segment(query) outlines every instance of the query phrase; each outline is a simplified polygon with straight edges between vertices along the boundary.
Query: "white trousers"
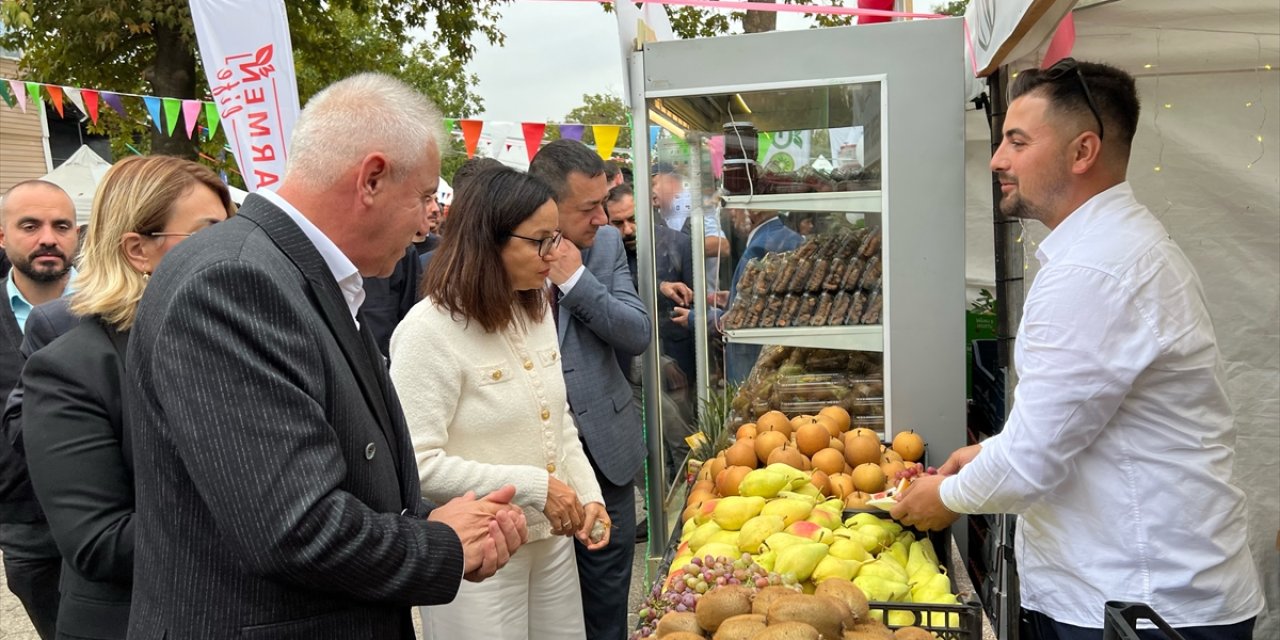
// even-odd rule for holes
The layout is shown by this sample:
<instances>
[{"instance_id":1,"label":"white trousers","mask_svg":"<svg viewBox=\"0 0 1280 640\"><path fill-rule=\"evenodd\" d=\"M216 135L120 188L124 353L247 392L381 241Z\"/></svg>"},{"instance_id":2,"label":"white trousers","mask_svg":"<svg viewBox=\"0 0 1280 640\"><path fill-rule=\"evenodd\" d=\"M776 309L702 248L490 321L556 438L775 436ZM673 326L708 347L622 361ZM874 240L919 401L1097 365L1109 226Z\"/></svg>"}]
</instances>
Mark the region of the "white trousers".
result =
<instances>
[{"instance_id":1,"label":"white trousers","mask_svg":"<svg viewBox=\"0 0 1280 640\"><path fill-rule=\"evenodd\" d=\"M509 562L493 576L479 583L463 581L455 600L449 604L420 608L426 640L495 639L500 640L584 640L585 626L573 540L562 535L547 539L527 544L518 549Z\"/></svg>"}]
</instances>

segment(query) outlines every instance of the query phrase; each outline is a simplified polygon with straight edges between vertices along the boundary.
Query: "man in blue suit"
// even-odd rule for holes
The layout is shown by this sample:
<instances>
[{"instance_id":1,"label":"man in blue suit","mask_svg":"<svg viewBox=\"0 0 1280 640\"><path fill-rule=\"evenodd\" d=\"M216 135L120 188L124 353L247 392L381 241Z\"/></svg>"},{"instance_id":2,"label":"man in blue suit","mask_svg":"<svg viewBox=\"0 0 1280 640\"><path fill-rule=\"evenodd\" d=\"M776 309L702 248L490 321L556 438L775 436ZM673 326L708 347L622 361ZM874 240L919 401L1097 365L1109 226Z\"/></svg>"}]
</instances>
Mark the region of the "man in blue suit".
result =
<instances>
[{"instance_id":1,"label":"man in blue suit","mask_svg":"<svg viewBox=\"0 0 1280 640\"><path fill-rule=\"evenodd\" d=\"M562 139L543 147L530 163L529 172L545 180L555 193L563 239L550 275L569 404L602 490L609 517L615 527L608 547L591 553L578 543L577 557L588 639L621 640L627 636L627 603L636 530L634 479L644 461L646 451L639 414L633 401L631 388L619 363L619 354L635 356L646 351L652 324L633 286L625 250L619 231L610 225L603 206L609 190L601 158L579 142Z\"/></svg>"},{"instance_id":2,"label":"man in blue suit","mask_svg":"<svg viewBox=\"0 0 1280 640\"><path fill-rule=\"evenodd\" d=\"M730 290L730 309L737 294L737 285L741 278L749 261L762 257L769 253L779 253L795 250L803 241L803 237L783 224L774 211L749 211L733 210L733 216L744 215L749 217L751 229L744 251L735 269ZM761 346L737 343L729 343L726 348L726 379L731 382L743 382L749 374L761 350Z\"/></svg>"}]
</instances>

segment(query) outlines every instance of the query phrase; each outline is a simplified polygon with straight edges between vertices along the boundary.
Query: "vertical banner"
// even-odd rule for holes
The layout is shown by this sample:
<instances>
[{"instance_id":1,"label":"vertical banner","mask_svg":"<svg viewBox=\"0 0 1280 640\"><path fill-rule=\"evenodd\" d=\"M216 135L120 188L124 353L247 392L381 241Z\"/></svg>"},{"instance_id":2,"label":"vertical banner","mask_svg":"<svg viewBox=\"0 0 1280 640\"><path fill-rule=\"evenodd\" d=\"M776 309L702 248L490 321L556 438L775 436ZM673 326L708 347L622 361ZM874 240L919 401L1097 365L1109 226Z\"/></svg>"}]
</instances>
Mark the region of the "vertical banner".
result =
<instances>
[{"instance_id":1,"label":"vertical banner","mask_svg":"<svg viewBox=\"0 0 1280 640\"><path fill-rule=\"evenodd\" d=\"M202 61L219 117L249 191L276 187L284 172L289 140L300 109L291 43L283 0L189 0Z\"/></svg>"}]
</instances>

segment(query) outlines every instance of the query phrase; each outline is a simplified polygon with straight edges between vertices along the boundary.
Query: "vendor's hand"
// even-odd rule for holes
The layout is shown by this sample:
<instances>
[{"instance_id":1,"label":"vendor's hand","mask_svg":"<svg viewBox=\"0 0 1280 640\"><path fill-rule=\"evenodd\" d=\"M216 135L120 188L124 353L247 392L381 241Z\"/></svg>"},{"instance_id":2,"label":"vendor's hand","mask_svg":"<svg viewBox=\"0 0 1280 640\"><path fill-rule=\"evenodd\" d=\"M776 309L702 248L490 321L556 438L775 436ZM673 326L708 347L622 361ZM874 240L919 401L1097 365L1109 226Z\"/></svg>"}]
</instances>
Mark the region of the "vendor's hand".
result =
<instances>
[{"instance_id":1,"label":"vendor's hand","mask_svg":"<svg viewBox=\"0 0 1280 640\"><path fill-rule=\"evenodd\" d=\"M728 303L729 293L728 291L716 291L707 293L708 303L711 306L722 308L726 307Z\"/></svg>"},{"instance_id":2,"label":"vendor's hand","mask_svg":"<svg viewBox=\"0 0 1280 640\"><path fill-rule=\"evenodd\" d=\"M668 282L664 281L659 284L659 291L666 297L681 306L688 307L693 301L694 292L687 285L682 282Z\"/></svg>"},{"instance_id":3,"label":"vendor's hand","mask_svg":"<svg viewBox=\"0 0 1280 640\"><path fill-rule=\"evenodd\" d=\"M892 517L899 522L927 531L944 529L960 516L946 508L940 497L939 488L945 476L937 475L927 475L918 477L910 483L906 490L896 496L896 504L890 512Z\"/></svg>"},{"instance_id":4,"label":"vendor's hand","mask_svg":"<svg viewBox=\"0 0 1280 640\"><path fill-rule=\"evenodd\" d=\"M571 535L581 528L584 517L583 507L579 502L575 491L565 483L553 476L549 476L546 504L543 511L551 525L553 535Z\"/></svg>"},{"instance_id":5,"label":"vendor's hand","mask_svg":"<svg viewBox=\"0 0 1280 640\"><path fill-rule=\"evenodd\" d=\"M954 451L944 463L938 469L939 474L945 476L957 474L961 469L972 461L980 452L982 448L982 444L975 444Z\"/></svg>"},{"instance_id":6,"label":"vendor's hand","mask_svg":"<svg viewBox=\"0 0 1280 640\"><path fill-rule=\"evenodd\" d=\"M550 263L549 279L558 286L564 284L583 264L581 250L572 241L561 241L553 253L556 259Z\"/></svg>"},{"instance_id":7,"label":"vendor's hand","mask_svg":"<svg viewBox=\"0 0 1280 640\"><path fill-rule=\"evenodd\" d=\"M690 310L685 307L675 307L672 311L671 321L676 325L687 328L689 323L688 318L689 318Z\"/></svg>"},{"instance_id":8,"label":"vendor's hand","mask_svg":"<svg viewBox=\"0 0 1280 640\"><path fill-rule=\"evenodd\" d=\"M598 550L607 546L611 538L612 524L603 503L593 502L584 506L585 516L582 527L578 530L576 537L590 551ZM591 542L591 532L598 520L602 524L603 534L598 542Z\"/></svg>"}]
</instances>

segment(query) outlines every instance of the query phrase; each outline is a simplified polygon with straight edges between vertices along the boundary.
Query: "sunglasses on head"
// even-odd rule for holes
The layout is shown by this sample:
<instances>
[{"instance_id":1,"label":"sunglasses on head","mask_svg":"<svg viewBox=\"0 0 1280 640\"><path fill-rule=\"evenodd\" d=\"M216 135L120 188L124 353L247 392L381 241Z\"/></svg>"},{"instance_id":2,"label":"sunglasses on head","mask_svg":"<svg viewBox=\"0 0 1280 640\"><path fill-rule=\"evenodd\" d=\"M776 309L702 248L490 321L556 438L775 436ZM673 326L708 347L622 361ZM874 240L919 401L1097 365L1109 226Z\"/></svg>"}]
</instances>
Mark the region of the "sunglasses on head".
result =
<instances>
[{"instance_id":1,"label":"sunglasses on head","mask_svg":"<svg viewBox=\"0 0 1280 640\"><path fill-rule=\"evenodd\" d=\"M1044 77L1051 81L1057 81L1068 74L1072 74L1078 79L1088 106L1098 125L1098 136L1101 141L1104 137L1103 121L1099 110L1076 60L1068 57L1056 63L1043 72Z\"/></svg>"}]
</instances>

